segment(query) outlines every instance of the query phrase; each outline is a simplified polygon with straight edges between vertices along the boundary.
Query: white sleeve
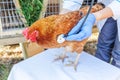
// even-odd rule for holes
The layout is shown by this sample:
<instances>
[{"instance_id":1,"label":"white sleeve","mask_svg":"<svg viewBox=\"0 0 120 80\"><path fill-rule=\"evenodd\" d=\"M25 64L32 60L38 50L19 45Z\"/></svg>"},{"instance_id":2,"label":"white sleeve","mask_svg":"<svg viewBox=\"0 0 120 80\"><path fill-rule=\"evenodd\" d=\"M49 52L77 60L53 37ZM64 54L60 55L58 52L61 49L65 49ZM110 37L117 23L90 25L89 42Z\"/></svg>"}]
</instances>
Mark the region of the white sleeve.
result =
<instances>
[{"instance_id":1,"label":"white sleeve","mask_svg":"<svg viewBox=\"0 0 120 80\"><path fill-rule=\"evenodd\" d=\"M81 6L83 2L83 0L63 0L63 7L64 9L68 9L72 11L79 10L79 9Z\"/></svg>"},{"instance_id":2,"label":"white sleeve","mask_svg":"<svg viewBox=\"0 0 120 80\"><path fill-rule=\"evenodd\" d=\"M120 0L115 0L110 4L108 5L109 9L110 7L113 13L113 17L115 20L119 18L120 16Z\"/></svg>"}]
</instances>

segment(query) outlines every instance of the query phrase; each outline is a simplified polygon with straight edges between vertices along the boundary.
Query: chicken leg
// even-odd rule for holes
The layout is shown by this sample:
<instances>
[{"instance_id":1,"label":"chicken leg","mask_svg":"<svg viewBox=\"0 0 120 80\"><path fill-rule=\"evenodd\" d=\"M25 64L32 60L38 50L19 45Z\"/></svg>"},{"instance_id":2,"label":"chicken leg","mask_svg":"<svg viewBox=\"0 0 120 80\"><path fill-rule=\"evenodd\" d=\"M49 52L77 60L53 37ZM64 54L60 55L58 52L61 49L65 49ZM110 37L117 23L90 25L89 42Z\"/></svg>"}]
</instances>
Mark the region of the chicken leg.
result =
<instances>
[{"instance_id":1,"label":"chicken leg","mask_svg":"<svg viewBox=\"0 0 120 80\"><path fill-rule=\"evenodd\" d=\"M66 66L74 66L74 70L77 71L77 68L79 61L80 54L78 54L75 60L76 61L70 61L69 60L70 64L66 64Z\"/></svg>"},{"instance_id":2,"label":"chicken leg","mask_svg":"<svg viewBox=\"0 0 120 80\"><path fill-rule=\"evenodd\" d=\"M69 57L66 55L67 51L66 48L63 53L60 55L55 55L58 57L53 60L55 61L62 60L63 63L66 57L67 58Z\"/></svg>"}]
</instances>

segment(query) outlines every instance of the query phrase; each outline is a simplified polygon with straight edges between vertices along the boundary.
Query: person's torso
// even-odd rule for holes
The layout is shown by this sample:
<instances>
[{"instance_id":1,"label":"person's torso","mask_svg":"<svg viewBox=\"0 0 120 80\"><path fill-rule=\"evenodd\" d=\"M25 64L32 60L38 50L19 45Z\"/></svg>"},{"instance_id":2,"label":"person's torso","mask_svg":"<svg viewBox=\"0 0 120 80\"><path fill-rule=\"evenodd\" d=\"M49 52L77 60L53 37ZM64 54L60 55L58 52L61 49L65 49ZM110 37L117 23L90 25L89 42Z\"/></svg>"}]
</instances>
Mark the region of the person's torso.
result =
<instances>
[{"instance_id":1,"label":"person's torso","mask_svg":"<svg viewBox=\"0 0 120 80\"><path fill-rule=\"evenodd\" d=\"M101 2L107 6L108 5L113 1L115 0L98 0L98 2ZM117 21L118 26L117 24L118 30L118 37L120 42L120 17ZM101 21L97 24L99 27L102 27L104 25L105 21L105 20ZM100 30L101 30L102 29L100 29Z\"/></svg>"}]
</instances>

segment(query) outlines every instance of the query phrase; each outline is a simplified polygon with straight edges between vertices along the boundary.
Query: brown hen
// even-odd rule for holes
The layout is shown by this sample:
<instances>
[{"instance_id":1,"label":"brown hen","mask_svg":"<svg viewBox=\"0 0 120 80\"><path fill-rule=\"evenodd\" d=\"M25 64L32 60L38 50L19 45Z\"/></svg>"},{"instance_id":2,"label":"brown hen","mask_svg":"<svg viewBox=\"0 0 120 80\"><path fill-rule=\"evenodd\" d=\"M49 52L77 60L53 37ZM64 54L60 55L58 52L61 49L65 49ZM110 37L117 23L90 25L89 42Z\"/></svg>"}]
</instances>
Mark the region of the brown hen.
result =
<instances>
[{"instance_id":1,"label":"brown hen","mask_svg":"<svg viewBox=\"0 0 120 80\"><path fill-rule=\"evenodd\" d=\"M87 39L86 39L82 41L66 41L62 43L61 44L57 42L57 37L61 34L67 34L78 22L81 18L85 16L89 8L89 6L86 6L82 8L78 11L69 12L64 14L54 15L53 15L40 19L32 24L31 26L23 31L23 33L27 40L30 40L31 42L35 42L41 46L46 49L51 48L61 47L65 47L65 51L64 51L62 56L60 56L54 60L62 59L63 62L65 57L66 58L68 57L64 54L67 52L77 52L78 54L78 55L74 63L73 63L74 65L75 71L78 63L78 61L80 54L82 51L87 41ZM105 7L101 4L97 4L93 6L91 12L95 12L100 10L104 8Z\"/></svg>"}]
</instances>

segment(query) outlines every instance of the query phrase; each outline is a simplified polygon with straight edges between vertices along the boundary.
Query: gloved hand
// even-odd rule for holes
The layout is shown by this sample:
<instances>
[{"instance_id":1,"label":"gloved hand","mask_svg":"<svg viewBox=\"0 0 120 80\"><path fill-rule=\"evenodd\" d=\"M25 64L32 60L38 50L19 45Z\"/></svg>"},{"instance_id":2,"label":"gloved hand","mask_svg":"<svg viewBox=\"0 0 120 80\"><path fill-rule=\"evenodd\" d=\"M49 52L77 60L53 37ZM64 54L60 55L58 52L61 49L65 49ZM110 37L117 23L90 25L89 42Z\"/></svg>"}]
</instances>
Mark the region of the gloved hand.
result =
<instances>
[{"instance_id":1,"label":"gloved hand","mask_svg":"<svg viewBox=\"0 0 120 80\"><path fill-rule=\"evenodd\" d=\"M89 37L92 33L92 28L96 20L95 16L93 14L89 14L85 22L82 27L81 26L82 22L83 22L85 17L83 17L73 29L69 32L67 37L64 38L68 41L81 41ZM80 31L79 32L75 32L79 29L80 26L81 28Z\"/></svg>"}]
</instances>

